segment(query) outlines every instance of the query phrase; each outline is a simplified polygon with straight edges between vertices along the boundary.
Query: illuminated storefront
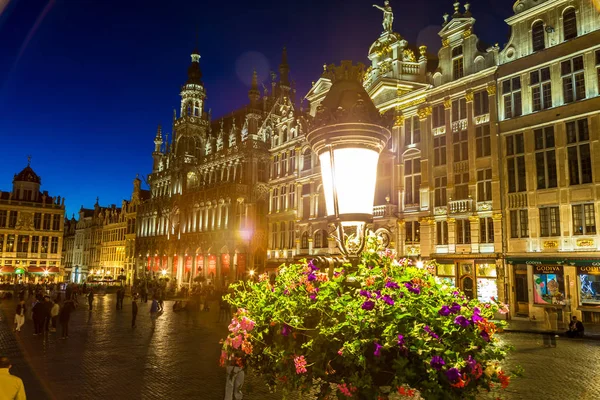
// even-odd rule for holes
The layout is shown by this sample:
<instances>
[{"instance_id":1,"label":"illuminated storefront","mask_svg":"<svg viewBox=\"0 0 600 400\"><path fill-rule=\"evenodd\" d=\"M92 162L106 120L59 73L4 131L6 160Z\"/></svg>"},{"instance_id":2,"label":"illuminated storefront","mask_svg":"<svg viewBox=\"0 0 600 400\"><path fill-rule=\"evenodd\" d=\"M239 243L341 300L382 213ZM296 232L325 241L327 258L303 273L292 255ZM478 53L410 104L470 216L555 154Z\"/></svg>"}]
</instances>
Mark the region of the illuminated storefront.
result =
<instances>
[{"instance_id":1,"label":"illuminated storefront","mask_svg":"<svg viewBox=\"0 0 600 400\"><path fill-rule=\"evenodd\" d=\"M489 302L493 298L498 298L497 268L495 260L454 260L437 260L437 269L436 274L441 281L451 286L460 288L469 298L476 298L483 302Z\"/></svg>"}]
</instances>

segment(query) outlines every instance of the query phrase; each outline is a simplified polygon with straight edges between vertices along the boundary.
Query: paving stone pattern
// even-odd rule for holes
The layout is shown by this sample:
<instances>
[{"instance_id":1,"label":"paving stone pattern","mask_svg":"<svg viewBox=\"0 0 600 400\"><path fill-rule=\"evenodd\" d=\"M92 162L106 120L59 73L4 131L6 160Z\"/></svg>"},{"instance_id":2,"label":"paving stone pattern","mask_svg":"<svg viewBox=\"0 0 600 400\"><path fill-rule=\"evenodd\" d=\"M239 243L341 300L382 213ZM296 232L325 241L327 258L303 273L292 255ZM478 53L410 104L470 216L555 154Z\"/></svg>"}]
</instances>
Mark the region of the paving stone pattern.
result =
<instances>
[{"instance_id":1,"label":"paving stone pattern","mask_svg":"<svg viewBox=\"0 0 600 400\"><path fill-rule=\"evenodd\" d=\"M11 322L15 302L5 301L1 306L5 315L0 325L0 352L9 354L15 366L12 372L24 380L29 399L39 400L104 399L194 399L221 400L224 396L225 371L217 365L220 352L219 340L226 335L226 322L217 323L217 308L214 304L210 313L188 314L171 312L172 302L166 302L166 310L153 324L149 316L150 303L140 303L137 328L131 329L131 303L126 299L124 310L116 311L115 295L97 296L92 312L88 312L87 305L81 304L72 316L69 340L59 340L57 334L51 333L47 337L33 336L32 321L28 319L22 331L16 338L5 321ZM518 364L525 368L525 376L514 381L509 389L501 394L502 398L535 400L550 398L568 400L600 400L600 341L557 339L557 348L544 348L541 334L505 333L500 337L517 348L508 361L508 368ZM244 388L244 400L280 400L282 394L271 394L258 376L248 376ZM496 399L498 393L482 395L480 399ZM289 396L288 400L301 400L300 396Z\"/></svg>"}]
</instances>

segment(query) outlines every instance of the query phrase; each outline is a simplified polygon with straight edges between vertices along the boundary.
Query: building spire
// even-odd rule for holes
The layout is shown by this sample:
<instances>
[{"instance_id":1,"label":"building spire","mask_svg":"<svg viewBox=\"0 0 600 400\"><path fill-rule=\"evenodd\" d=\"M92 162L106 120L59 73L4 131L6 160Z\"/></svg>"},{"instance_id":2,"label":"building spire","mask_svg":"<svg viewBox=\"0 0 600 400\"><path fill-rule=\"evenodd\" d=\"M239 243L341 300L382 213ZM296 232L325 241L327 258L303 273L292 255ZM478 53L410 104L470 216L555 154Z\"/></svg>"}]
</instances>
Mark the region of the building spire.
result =
<instances>
[{"instance_id":1,"label":"building spire","mask_svg":"<svg viewBox=\"0 0 600 400\"><path fill-rule=\"evenodd\" d=\"M31 162L32 156L30 155L27 156L28 162L28 166L27 164L28 168L31 164Z\"/></svg>"},{"instance_id":2,"label":"building spire","mask_svg":"<svg viewBox=\"0 0 600 400\"><path fill-rule=\"evenodd\" d=\"M289 88L289 67L287 57L287 51L286 47L284 47L282 52L282 56L281 63L279 67L280 77L280 85Z\"/></svg>"},{"instance_id":3,"label":"building spire","mask_svg":"<svg viewBox=\"0 0 600 400\"><path fill-rule=\"evenodd\" d=\"M260 98L260 92L258 88L258 80L257 73L256 69L254 69L252 79L251 87L248 93L248 96L250 100L250 107L253 109L257 108L258 102Z\"/></svg>"},{"instance_id":4,"label":"building spire","mask_svg":"<svg viewBox=\"0 0 600 400\"><path fill-rule=\"evenodd\" d=\"M191 55L192 62L188 69L188 79L186 84L196 84L200 85L202 84L201 80L202 74L199 64L200 56L198 49L196 47Z\"/></svg>"}]
</instances>

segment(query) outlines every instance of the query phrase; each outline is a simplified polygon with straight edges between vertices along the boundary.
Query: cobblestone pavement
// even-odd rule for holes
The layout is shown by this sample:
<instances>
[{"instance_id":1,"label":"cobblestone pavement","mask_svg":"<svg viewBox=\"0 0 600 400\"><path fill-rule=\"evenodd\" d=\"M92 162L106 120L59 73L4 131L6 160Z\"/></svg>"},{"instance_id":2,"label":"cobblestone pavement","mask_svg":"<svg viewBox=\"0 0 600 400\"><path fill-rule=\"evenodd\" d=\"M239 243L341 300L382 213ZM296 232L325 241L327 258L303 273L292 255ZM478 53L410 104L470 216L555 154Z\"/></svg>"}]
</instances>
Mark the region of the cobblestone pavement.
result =
<instances>
[{"instance_id":1,"label":"cobblestone pavement","mask_svg":"<svg viewBox=\"0 0 600 400\"><path fill-rule=\"evenodd\" d=\"M131 303L126 300L124 310L116 311L114 295L96 298L93 311L88 312L87 306L81 305L72 316L69 340L60 340L52 332L48 337L32 336L32 322L28 319L23 331L15 338L5 321L12 321L13 302L5 301L1 307L6 315L0 325L0 352L9 354L15 366L12 372L24 379L29 399L39 400L54 399L194 399L221 400L224 396L225 372L217 366L220 349L218 342L226 333L226 323L217 323L217 306L210 313L188 314L174 314L171 310L172 302L167 302L165 311L153 325L149 316L149 304L140 303L137 327L131 330ZM507 391L501 392L502 398L532 400L550 398L566 400L600 400L600 341L557 339L557 348L543 348L541 334L505 333L500 337L517 348L508 360L507 369L519 364L525 369L525 376L513 381ZM245 400L279 400L283 396L270 393L258 377L249 376L245 384ZM481 395L481 399L496 398L497 394ZM301 400L298 396L289 400Z\"/></svg>"}]
</instances>

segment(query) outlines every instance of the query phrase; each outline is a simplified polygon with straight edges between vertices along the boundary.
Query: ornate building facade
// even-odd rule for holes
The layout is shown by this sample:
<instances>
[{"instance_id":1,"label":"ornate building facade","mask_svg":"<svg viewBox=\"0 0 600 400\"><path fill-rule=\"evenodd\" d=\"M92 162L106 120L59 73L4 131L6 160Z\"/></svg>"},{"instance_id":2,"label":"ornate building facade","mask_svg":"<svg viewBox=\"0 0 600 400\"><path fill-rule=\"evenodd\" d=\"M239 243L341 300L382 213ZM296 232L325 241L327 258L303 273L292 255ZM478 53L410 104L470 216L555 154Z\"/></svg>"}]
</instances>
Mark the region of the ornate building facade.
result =
<instances>
[{"instance_id":1,"label":"ornate building facade","mask_svg":"<svg viewBox=\"0 0 600 400\"><path fill-rule=\"evenodd\" d=\"M141 180L136 177L133 183L133 191L130 200L123 200L120 208L113 205L106 207L101 207L97 200L93 209L80 208L78 221L74 217L65 220L64 227L65 245L62 256L69 282L82 283L86 281L105 282L124 281L132 284L135 274L135 234L137 210L142 201L149 197L148 191L141 189Z\"/></svg>"},{"instance_id":2,"label":"ornate building facade","mask_svg":"<svg viewBox=\"0 0 600 400\"><path fill-rule=\"evenodd\" d=\"M10 282L36 282L44 280L59 282L63 280L64 270L61 261L61 255L63 243L64 198L50 196L47 191L40 192L41 179L28 164L22 171L14 175L12 191L0 193L0 280Z\"/></svg>"},{"instance_id":3,"label":"ornate building facade","mask_svg":"<svg viewBox=\"0 0 600 400\"><path fill-rule=\"evenodd\" d=\"M269 204L269 189L267 185L269 170L269 149L276 134L275 125L289 112L291 103L289 97L293 90L285 72L289 70L284 53L280 70L282 75L278 83L273 79L270 94L267 89L261 97L255 72L253 76L248 105L214 122L205 110L206 95L199 64L200 54L195 50L188 72L188 79L181 91L181 109L174 114L171 141L163 135L160 126L154 141L153 169L148 178L151 196L139 209L136 246L138 273L155 274L159 273L172 279L179 285L188 285L199 275L218 287L245 277L249 270L264 268L267 248L267 215Z\"/></svg>"},{"instance_id":4,"label":"ornate building facade","mask_svg":"<svg viewBox=\"0 0 600 400\"><path fill-rule=\"evenodd\" d=\"M600 322L600 239L597 228L598 220L600 165L597 148L600 137L600 13L591 0L551 0L543 1L521 0L514 3L514 15L506 20L512 32L509 42L499 55L498 79L500 151L502 166L503 231L506 241L507 281L510 288L511 308L517 316L533 316L543 320L548 307L556 308L566 322L572 313L587 322Z\"/></svg>"}]
</instances>

